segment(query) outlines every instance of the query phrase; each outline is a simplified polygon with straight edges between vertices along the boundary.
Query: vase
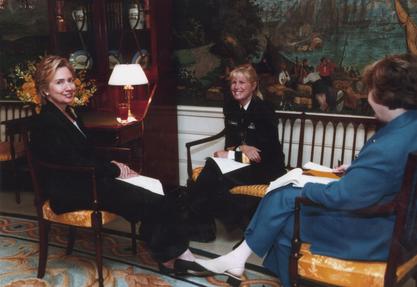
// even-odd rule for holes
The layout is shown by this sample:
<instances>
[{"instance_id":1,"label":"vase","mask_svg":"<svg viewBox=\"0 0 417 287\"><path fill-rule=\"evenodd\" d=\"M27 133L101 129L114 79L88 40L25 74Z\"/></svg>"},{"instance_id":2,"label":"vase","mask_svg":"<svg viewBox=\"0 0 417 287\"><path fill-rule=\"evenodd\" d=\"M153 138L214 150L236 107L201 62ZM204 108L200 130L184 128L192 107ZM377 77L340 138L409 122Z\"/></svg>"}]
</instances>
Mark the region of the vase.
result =
<instances>
[{"instance_id":1,"label":"vase","mask_svg":"<svg viewBox=\"0 0 417 287\"><path fill-rule=\"evenodd\" d=\"M131 29L135 30L139 30L144 29L144 12L142 6L137 4L132 4L132 5L129 9L129 22Z\"/></svg>"},{"instance_id":2,"label":"vase","mask_svg":"<svg viewBox=\"0 0 417 287\"><path fill-rule=\"evenodd\" d=\"M87 31L87 13L85 8L81 7L72 11L72 16L78 30L79 31Z\"/></svg>"}]
</instances>

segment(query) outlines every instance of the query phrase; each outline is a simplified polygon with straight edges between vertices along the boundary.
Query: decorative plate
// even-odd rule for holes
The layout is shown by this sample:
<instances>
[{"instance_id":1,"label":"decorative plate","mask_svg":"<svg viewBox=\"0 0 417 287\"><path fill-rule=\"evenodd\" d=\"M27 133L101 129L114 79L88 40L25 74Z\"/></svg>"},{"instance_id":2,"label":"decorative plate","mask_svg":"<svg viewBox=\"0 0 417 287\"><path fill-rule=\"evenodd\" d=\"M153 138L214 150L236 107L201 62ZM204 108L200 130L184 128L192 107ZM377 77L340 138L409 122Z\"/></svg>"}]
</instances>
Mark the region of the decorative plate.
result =
<instances>
[{"instance_id":1,"label":"decorative plate","mask_svg":"<svg viewBox=\"0 0 417 287\"><path fill-rule=\"evenodd\" d=\"M93 61L91 55L87 52L89 51L82 50L78 50L73 53L70 54L69 61L73 66L75 70L87 69L91 69L92 67Z\"/></svg>"},{"instance_id":2,"label":"decorative plate","mask_svg":"<svg viewBox=\"0 0 417 287\"><path fill-rule=\"evenodd\" d=\"M112 70L116 64L120 64L121 62L120 58L121 60L120 53L116 50L110 50L109 53L109 69L111 69Z\"/></svg>"},{"instance_id":3,"label":"decorative plate","mask_svg":"<svg viewBox=\"0 0 417 287\"><path fill-rule=\"evenodd\" d=\"M149 52L145 49L141 49L141 50L135 53L132 59L131 63L134 64L139 64L143 67L141 68L148 68L149 66Z\"/></svg>"}]
</instances>

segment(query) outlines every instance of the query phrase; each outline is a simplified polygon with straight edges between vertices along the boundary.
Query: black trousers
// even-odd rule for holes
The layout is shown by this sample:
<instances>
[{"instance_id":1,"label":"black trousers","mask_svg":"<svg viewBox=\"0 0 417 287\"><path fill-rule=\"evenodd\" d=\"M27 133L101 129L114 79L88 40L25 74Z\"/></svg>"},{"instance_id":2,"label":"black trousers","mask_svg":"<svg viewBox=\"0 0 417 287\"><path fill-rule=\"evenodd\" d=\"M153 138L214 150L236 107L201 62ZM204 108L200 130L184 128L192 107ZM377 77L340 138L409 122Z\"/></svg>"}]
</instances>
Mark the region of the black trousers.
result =
<instances>
[{"instance_id":1,"label":"black trousers","mask_svg":"<svg viewBox=\"0 0 417 287\"><path fill-rule=\"evenodd\" d=\"M176 257L183 253L188 247L189 242L188 237L188 230L189 226L179 208L177 200L170 195L162 196L154 193L142 188L114 179L97 179L97 187L100 209L120 215L129 221L137 222L141 221L140 236L150 249L154 258L159 262L163 262ZM91 197L85 195L90 195L91 191L86 190L82 191L78 190L77 192L71 195L61 196L51 196L51 207L58 213L83 209L91 209Z\"/></svg>"},{"instance_id":2,"label":"black trousers","mask_svg":"<svg viewBox=\"0 0 417 287\"><path fill-rule=\"evenodd\" d=\"M229 191L232 187L240 185L259 184L264 184L268 182L262 173L254 170L253 167L249 166L224 174L222 174L216 163L210 158L208 158L203 169L196 182L191 185L188 196L188 202L192 215L190 215L201 219L202 224L215 218L219 219L228 229L239 228L245 228L250 219L255 211L260 199L258 197L233 195Z\"/></svg>"}]
</instances>

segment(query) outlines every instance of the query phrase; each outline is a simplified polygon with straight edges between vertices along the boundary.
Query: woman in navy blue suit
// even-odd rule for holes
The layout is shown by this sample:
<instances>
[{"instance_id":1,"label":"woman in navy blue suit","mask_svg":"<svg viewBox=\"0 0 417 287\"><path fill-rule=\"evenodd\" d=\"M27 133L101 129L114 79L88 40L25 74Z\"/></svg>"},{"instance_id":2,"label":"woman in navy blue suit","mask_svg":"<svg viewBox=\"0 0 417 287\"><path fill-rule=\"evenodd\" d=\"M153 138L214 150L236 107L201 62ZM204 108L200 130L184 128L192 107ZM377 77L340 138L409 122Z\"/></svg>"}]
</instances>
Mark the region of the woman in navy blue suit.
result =
<instances>
[{"instance_id":1,"label":"woman in navy blue suit","mask_svg":"<svg viewBox=\"0 0 417 287\"><path fill-rule=\"evenodd\" d=\"M222 173L214 159L208 158L204 167L196 182L191 187L188 194L192 217L197 218L197 223L204 231L204 223L212 226L213 218L220 219L229 229L237 227L245 227L256 209L259 202L259 198L244 196L233 196L228 190L234 186L243 185L267 184L272 180L282 175L286 172L284 164L284 155L278 137L278 131L273 106L269 103L263 100L259 90L257 73L251 64L246 64L237 67L230 72L230 88L233 98L224 105L223 111L225 119L225 149L214 152L214 157L221 158L227 158L251 164L229 172ZM192 237L193 240L207 241L215 238L214 234L206 234Z\"/></svg>"},{"instance_id":2,"label":"woman in navy blue suit","mask_svg":"<svg viewBox=\"0 0 417 287\"><path fill-rule=\"evenodd\" d=\"M197 260L198 263L214 273L224 273L238 280L244 271L244 264L252 252L261 257L265 256L264 265L278 276L284 286L290 286L289 277L289 261L291 241L293 230L294 199L300 195L326 207L324 210L303 209L302 218L303 225L301 237L303 241L311 243L311 250L315 253L345 259L372 260L383 260L387 258L394 221L392 217L367 218L359 216L351 211L392 200L400 189L408 154L417 150L417 57L409 54L388 56L365 68L363 79L368 88L368 101L378 119L385 124L364 146L358 156L349 167L341 169L346 173L340 180L326 185L308 182L302 189L286 186L270 192L262 200L245 233L245 239L241 245L232 252L212 260Z\"/></svg>"},{"instance_id":3,"label":"woman in navy blue suit","mask_svg":"<svg viewBox=\"0 0 417 287\"><path fill-rule=\"evenodd\" d=\"M176 206L165 197L154 193L146 189L123 182L115 178L127 178L138 174L126 165L116 161L104 161L93 156L93 147L84 128L82 121L70 107L73 101L76 88L74 83L75 75L73 68L66 59L56 56L45 56L37 67L35 78L37 92L43 100L42 110L35 120L31 134L31 147L35 156L48 162L77 166L91 166L95 168L96 183L100 209L118 214L130 221L136 221L140 220L144 230L150 231L145 238L155 259L160 263L160 267L166 272L174 272L174 262L193 261L194 257L188 249L188 236L185 224L176 212ZM48 174L45 186L53 211L59 213L83 209L91 209L92 200L89 180L80 176L76 176L61 172Z\"/></svg>"}]
</instances>

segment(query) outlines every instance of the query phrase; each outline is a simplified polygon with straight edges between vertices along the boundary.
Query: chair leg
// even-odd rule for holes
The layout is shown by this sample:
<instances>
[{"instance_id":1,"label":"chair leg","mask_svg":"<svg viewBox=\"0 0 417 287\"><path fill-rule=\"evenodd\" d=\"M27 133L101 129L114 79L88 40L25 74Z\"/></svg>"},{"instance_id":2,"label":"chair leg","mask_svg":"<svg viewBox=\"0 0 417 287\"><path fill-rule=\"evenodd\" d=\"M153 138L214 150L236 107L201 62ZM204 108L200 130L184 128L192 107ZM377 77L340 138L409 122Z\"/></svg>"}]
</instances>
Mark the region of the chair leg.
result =
<instances>
[{"instance_id":1,"label":"chair leg","mask_svg":"<svg viewBox=\"0 0 417 287\"><path fill-rule=\"evenodd\" d=\"M132 254L135 255L137 254L137 250L136 233L136 223L134 222L130 222L131 226L131 233L132 249Z\"/></svg>"},{"instance_id":2,"label":"chair leg","mask_svg":"<svg viewBox=\"0 0 417 287\"><path fill-rule=\"evenodd\" d=\"M38 225L39 223L39 253L38 272L37 277L39 278L43 278L45 274L46 268L48 249L48 236L50 227L50 223L42 219L40 219Z\"/></svg>"},{"instance_id":3,"label":"chair leg","mask_svg":"<svg viewBox=\"0 0 417 287\"><path fill-rule=\"evenodd\" d=\"M20 190L21 189L16 189L15 192L15 199L16 203L20 204L21 203Z\"/></svg>"},{"instance_id":4,"label":"chair leg","mask_svg":"<svg viewBox=\"0 0 417 287\"><path fill-rule=\"evenodd\" d=\"M99 212L93 212L92 215L92 219L95 238L96 258L96 259L98 278L99 287L104 287L103 273L102 246L102 239L101 230L102 222L101 213Z\"/></svg>"},{"instance_id":5,"label":"chair leg","mask_svg":"<svg viewBox=\"0 0 417 287\"><path fill-rule=\"evenodd\" d=\"M13 158L12 162L13 161L12 163L14 182L20 184L16 184L19 186L15 186L15 199L16 203L20 204L21 202L20 192L20 188L22 188L22 185L21 180L18 179L18 176L16 164Z\"/></svg>"},{"instance_id":6,"label":"chair leg","mask_svg":"<svg viewBox=\"0 0 417 287\"><path fill-rule=\"evenodd\" d=\"M68 255L72 254L73 247L74 247L76 231L76 228L72 226L70 226L68 232L68 240L66 250L66 255Z\"/></svg>"}]
</instances>

